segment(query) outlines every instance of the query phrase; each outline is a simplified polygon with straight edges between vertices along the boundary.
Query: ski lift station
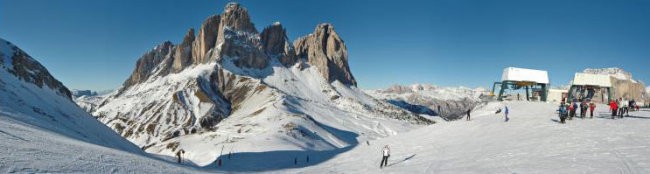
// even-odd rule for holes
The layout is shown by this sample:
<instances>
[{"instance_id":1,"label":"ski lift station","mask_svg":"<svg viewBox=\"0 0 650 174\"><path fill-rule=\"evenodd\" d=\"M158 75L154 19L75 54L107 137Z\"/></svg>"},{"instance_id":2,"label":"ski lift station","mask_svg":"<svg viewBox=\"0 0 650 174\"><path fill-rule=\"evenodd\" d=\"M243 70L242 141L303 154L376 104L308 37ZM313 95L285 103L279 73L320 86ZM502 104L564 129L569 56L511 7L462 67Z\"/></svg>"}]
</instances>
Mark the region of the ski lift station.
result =
<instances>
[{"instance_id":1,"label":"ski lift station","mask_svg":"<svg viewBox=\"0 0 650 174\"><path fill-rule=\"evenodd\" d=\"M497 100L501 101L506 100L520 99L524 96L520 96L521 89L525 91L525 100L543 101L545 102L547 100L549 83L548 73L547 71L530 69L511 67L509 67L504 69L502 76L501 82L495 82L492 89L491 95L494 96L495 91L498 89L499 92L497 96Z\"/></svg>"},{"instance_id":2,"label":"ski lift station","mask_svg":"<svg viewBox=\"0 0 650 174\"><path fill-rule=\"evenodd\" d=\"M581 73L576 73L568 93L568 101L581 101L585 100L590 101L601 103L606 103L613 98L612 93L613 89L612 82L610 75L593 74Z\"/></svg>"}]
</instances>

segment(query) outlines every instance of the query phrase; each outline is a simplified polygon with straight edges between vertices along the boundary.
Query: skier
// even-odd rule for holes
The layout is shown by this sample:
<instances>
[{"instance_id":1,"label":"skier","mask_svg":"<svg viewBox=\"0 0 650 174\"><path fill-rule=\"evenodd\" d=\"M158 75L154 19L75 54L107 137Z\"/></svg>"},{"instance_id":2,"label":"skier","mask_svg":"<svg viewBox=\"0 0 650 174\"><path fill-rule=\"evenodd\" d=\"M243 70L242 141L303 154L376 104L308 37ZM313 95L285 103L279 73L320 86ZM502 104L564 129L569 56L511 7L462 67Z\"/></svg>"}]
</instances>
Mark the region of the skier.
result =
<instances>
[{"instance_id":1,"label":"skier","mask_svg":"<svg viewBox=\"0 0 650 174\"><path fill-rule=\"evenodd\" d=\"M505 122L509 121L508 115L509 113L509 109L506 105L504 108L505 120Z\"/></svg>"},{"instance_id":2,"label":"skier","mask_svg":"<svg viewBox=\"0 0 650 174\"><path fill-rule=\"evenodd\" d=\"M567 111L565 106L562 102L558 110L559 111L560 123L564 124L565 122L566 117L567 119Z\"/></svg>"},{"instance_id":3,"label":"skier","mask_svg":"<svg viewBox=\"0 0 650 174\"><path fill-rule=\"evenodd\" d=\"M575 112L576 108L575 109L574 104L569 104L569 120L573 120L571 119L575 116Z\"/></svg>"},{"instance_id":4,"label":"skier","mask_svg":"<svg viewBox=\"0 0 650 174\"><path fill-rule=\"evenodd\" d=\"M580 117L583 118L585 117L586 113L586 106L584 100L582 103L581 101L580 108L581 113L580 111Z\"/></svg>"},{"instance_id":5,"label":"skier","mask_svg":"<svg viewBox=\"0 0 650 174\"><path fill-rule=\"evenodd\" d=\"M629 116L629 110L630 104L629 106L629 102L626 98L626 100L623 100L622 104L623 103L624 112L623 113L628 116ZM623 116L624 115L620 116L623 117Z\"/></svg>"},{"instance_id":6,"label":"skier","mask_svg":"<svg viewBox=\"0 0 650 174\"><path fill-rule=\"evenodd\" d=\"M625 109L624 109L626 104L625 103L623 98L621 98L617 104L618 108L619 116L619 118L623 118L623 114L625 113Z\"/></svg>"},{"instance_id":7,"label":"skier","mask_svg":"<svg viewBox=\"0 0 650 174\"><path fill-rule=\"evenodd\" d=\"M186 153L185 152L184 150L180 149L176 154L177 158L177 162L180 164L182 159L181 158L182 154Z\"/></svg>"},{"instance_id":8,"label":"skier","mask_svg":"<svg viewBox=\"0 0 650 174\"><path fill-rule=\"evenodd\" d=\"M595 109L596 106L592 101L589 105L590 114L590 118L593 118L593 113Z\"/></svg>"},{"instance_id":9,"label":"skier","mask_svg":"<svg viewBox=\"0 0 650 174\"><path fill-rule=\"evenodd\" d=\"M575 103L574 101L573 105L573 109L574 107L573 112L573 116L571 117L577 117L576 114L578 108L579 110L578 106L579 107L576 101Z\"/></svg>"},{"instance_id":10,"label":"skier","mask_svg":"<svg viewBox=\"0 0 650 174\"><path fill-rule=\"evenodd\" d=\"M609 105L610 105L610 110L612 113L612 119L615 119L615 117L617 113L617 107L618 109L617 103L613 100L612 99Z\"/></svg>"},{"instance_id":11,"label":"skier","mask_svg":"<svg viewBox=\"0 0 650 174\"><path fill-rule=\"evenodd\" d=\"M389 155L390 157L390 150L388 145L385 145L385 146L382 151L383 157L382 155L382 160L380 164L380 168L384 168L382 167L387 166Z\"/></svg>"},{"instance_id":12,"label":"skier","mask_svg":"<svg viewBox=\"0 0 650 174\"><path fill-rule=\"evenodd\" d=\"M471 109L468 109L466 115L467 113L467 121L471 120L470 119L470 115Z\"/></svg>"}]
</instances>

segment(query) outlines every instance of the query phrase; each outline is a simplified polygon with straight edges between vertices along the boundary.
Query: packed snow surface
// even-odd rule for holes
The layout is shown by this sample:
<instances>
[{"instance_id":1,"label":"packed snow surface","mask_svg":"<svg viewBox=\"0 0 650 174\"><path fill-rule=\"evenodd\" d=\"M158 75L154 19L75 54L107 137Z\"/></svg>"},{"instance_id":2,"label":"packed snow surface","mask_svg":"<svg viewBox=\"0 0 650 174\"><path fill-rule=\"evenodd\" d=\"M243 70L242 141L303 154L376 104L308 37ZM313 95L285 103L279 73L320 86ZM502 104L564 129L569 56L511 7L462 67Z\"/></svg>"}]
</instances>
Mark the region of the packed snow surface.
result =
<instances>
[{"instance_id":1,"label":"packed snow surface","mask_svg":"<svg viewBox=\"0 0 650 174\"><path fill-rule=\"evenodd\" d=\"M9 119L3 112L0 116L0 151L0 173L198 173L202 171L188 167L184 167L174 163L171 159L167 161L148 156L141 153L133 153L89 143L61 134L55 133L45 129L28 125Z\"/></svg>"},{"instance_id":2,"label":"packed snow surface","mask_svg":"<svg viewBox=\"0 0 650 174\"><path fill-rule=\"evenodd\" d=\"M556 112L557 106L553 104L521 102L506 102L504 103L492 103L473 113L471 121L442 122L410 132L393 136L387 138L369 142L370 145L362 144L319 165L289 171L303 173L650 173L650 126L650 110L630 112L631 116L623 119L612 119L608 114L607 105L598 105L593 119L579 119L570 120L565 124L559 124ZM391 151L388 167L380 170L381 150L384 145L390 145ZM510 108L510 121L505 123L503 114L495 114L494 110L506 105Z\"/></svg>"}]
</instances>

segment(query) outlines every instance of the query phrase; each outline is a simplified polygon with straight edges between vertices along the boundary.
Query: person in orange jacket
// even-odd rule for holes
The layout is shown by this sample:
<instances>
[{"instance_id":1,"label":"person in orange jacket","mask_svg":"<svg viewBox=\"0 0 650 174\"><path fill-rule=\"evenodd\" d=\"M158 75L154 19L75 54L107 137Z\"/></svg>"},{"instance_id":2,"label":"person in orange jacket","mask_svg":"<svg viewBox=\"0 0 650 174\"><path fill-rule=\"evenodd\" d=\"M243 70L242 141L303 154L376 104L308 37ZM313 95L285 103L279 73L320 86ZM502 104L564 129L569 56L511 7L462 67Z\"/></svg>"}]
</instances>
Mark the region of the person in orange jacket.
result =
<instances>
[{"instance_id":1,"label":"person in orange jacket","mask_svg":"<svg viewBox=\"0 0 650 174\"><path fill-rule=\"evenodd\" d=\"M614 119L617 114L618 105L617 104L614 100L611 100L610 104L608 105L610 105L610 109L612 113L612 119Z\"/></svg>"},{"instance_id":2,"label":"person in orange jacket","mask_svg":"<svg viewBox=\"0 0 650 174\"><path fill-rule=\"evenodd\" d=\"M593 113L595 109L596 105L592 102L589 104L590 114L590 118L593 118Z\"/></svg>"}]
</instances>

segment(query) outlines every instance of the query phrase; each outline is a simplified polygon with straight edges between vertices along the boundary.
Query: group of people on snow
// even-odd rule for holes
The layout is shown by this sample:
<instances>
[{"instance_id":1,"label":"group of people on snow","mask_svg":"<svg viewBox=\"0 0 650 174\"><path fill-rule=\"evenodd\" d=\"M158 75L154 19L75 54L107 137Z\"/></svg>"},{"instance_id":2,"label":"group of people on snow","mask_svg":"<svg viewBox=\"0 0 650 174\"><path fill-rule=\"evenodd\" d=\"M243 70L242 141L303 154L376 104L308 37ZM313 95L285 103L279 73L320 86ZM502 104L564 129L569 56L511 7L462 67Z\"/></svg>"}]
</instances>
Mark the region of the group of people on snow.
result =
<instances>
[{"instance_id":1,"label":"group of people on snow","mask_svg":"<svg viewBox=\"0 0 650 174\"><path fill-rule=\"evenodd\" d=\"M558 110L560 121L560 123L564 124L567 119L572 121L573 117L578 117L578 116L575 115L578 113L577 110L580 109L579 118L586 118L588 109L589 111L589 118L593 118L593 111L595 110L596 106L593 102L587 102L587 100L583 100L579 105L578 102L573 102L569 103L561 102Z\"/></svg>"},{"instance_id":2,"label":"group of people on snow","mask_svg":"<svg viewBox=\"0 0 650 174\"><path fill-rule=\"evenodd\" d=\"M615 119L615 117L623 118L625 114L626 115L629 116L629 112L630 110L634 111L638 111L639 107L635 100L629 100L629 101L623 98L620 98L615 100L611 100L609 104L610 106L610 110L612 114L612 119Z\"/></svg>"},{"instance_id":3,"label":"group of people on snow","mask_svg":"<svg viewBox=\"0 0 650 174\"><path fill-rule=\"evenodd\" d=\"M575 102L565 103L564 99L560 104L558 111L560 120L560 123L565 123L565 120L572 120L577 115L578 109L580 110L579 117L581 118L585 118L588 110L589 114L589 118L593 118L594 111L596 107L596 104L587 100L582 100L582 102ZM629 116L629 110L639 110L639 107L634 100L627 100L623 98L620 98L615 100L611 100L609 104L610 110L612 114L612 119L615 119L615 117L623 118L624 114Z\"/></svg>"}]
</instances>

